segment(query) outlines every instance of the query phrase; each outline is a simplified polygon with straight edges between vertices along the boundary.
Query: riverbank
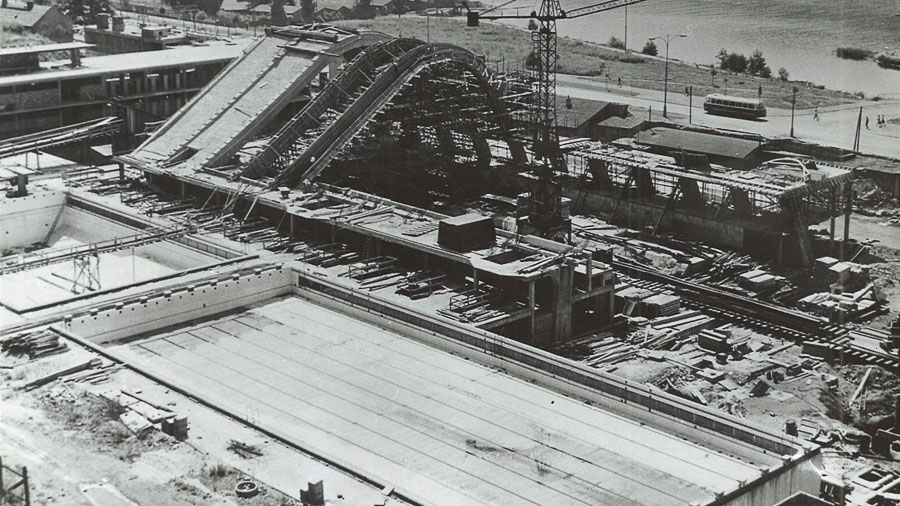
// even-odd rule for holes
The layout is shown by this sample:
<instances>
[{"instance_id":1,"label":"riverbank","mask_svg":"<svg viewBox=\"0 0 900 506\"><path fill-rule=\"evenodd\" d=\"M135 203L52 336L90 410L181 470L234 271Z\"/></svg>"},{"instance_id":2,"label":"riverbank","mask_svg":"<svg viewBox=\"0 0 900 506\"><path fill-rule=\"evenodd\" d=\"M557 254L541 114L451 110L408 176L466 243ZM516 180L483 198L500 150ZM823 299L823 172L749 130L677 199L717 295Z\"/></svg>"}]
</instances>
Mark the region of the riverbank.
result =
<instances>
[{"instance_id":1,"label":"riverbank","mask_svg":"<svg viewBox=\"0 0 900 506\"><path fill-rule=\"evenodd\" d=\"M413 14L400 17L385 17L372 20L352 20L335 23L344 27L379 31L395 36L413 37L434 42L453 43L485 56L494 65L503 60L511 68L520 68L531 47L530 32L501 24L484 22L478 28L467 28L463 18L434 17L430 19ZM710 93L724 93L755 98L762 85L762 99L767 105L780 108L791 108L792 87L798 86L796 107L807 109L830 107L856 101L860 98L852 94L807 86L803 83L787 82L719 72L714 79L707 67L679 62L669 61L669 92L684 93L685 86L693 86L693 93L697 100ZM664 59L652 58L633 52L629 53L582 41L560 36L558 46L560 73L595 77L604 83L608 80L611 88L617 87L621 77L623 86L662 91L664 87Z\"/></svg>"}]
</instances>

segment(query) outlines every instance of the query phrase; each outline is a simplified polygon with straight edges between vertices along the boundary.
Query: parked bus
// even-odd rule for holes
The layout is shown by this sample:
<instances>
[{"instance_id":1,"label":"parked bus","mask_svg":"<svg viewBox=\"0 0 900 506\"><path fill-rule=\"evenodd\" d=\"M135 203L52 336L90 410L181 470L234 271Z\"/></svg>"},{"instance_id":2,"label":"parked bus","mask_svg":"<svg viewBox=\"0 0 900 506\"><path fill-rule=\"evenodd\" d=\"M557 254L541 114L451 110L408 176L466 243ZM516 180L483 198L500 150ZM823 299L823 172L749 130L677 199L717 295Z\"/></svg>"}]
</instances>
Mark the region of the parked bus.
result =
<instances>
[{"instance_id":1,"label":"parked bus","mask_svg":"<svg viewBox=\"0 0 900 506\"><path fill-rule=\"evenodd\" d=\"M766 115L766 109L764 105L760 100L716 94L711 94L706 96L704 107L704 111L709 114L755 119L765 117Z\"/></svg>"}]
</instances>

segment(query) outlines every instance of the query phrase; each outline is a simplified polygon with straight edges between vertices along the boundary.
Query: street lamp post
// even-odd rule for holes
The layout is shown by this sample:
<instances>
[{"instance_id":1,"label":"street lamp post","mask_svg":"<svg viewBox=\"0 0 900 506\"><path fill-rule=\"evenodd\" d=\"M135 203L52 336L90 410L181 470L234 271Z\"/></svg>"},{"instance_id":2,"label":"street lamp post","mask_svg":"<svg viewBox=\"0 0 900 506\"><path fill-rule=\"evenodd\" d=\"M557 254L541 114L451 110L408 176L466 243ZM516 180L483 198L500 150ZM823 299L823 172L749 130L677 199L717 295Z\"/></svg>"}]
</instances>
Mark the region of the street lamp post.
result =
<instances>
[{"instance_id":1,"label":"street lamp post","mask_svg":"<svg viewBox=\"0 0 900 506\"><path fill-rule=\"evenodd\" d=\"M669 52L669 45L672 40L683 37L687 37L687 34L678 34L673 36L666 33L665 37L659 36L650 38L649 40L653 41L658 39L664 41L666 45L665 72L664 83L664 102L663 117L667 117L667 88L668 74Z\"/></svg>"},{"instance_id":2,"label":"street lamp post","mask_svg":"<svg viewBox=\"0 0 900 506\"><path fill-rule=\"evenodd\" d=\"M792 101L791 120L791 124L790 137L794 138L794 118L795 104L796 96L798 89L795 85L792 89Z\"/></svg>"}]
</instances>

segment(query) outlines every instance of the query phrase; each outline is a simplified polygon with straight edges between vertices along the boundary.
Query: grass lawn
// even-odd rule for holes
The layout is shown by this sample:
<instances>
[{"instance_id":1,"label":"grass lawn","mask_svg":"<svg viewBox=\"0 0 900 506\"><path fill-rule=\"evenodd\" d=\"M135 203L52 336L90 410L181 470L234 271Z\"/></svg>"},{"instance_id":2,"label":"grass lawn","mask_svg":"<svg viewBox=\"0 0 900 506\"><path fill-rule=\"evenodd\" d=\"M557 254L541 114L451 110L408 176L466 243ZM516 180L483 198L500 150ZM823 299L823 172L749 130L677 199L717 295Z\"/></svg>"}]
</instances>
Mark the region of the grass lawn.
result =
<instances>
[{"instance_id":1,"label":"grass lawn","mask_svg":"<svg viewBox=\"0 0 900 506\"><path fill-rule=\"evenodd\" d=\"M510 68L519 67L531 50L530 32L497 23L484 22L477 28L466 28L464 18L433 17L429 20L422 16L406 15L401 18L391 16L368 20L349 20L335 23L343 27L379 31L394 36L414 37L424 40L430 31L430 41L456 44L486 57L491 62L505 61ZM728 78L728 94L756 98L759 84L763 87L763 100L769 107L790 108L792 86L796 85L801 88L797 96L797 108L806 109L836 105L859 99L851 94L836 91L808 88L802 84L766 79L759 79L744 75L719 73L715 78L714 88L710 71L707 67L669 61L669 89L678 92L689 85L693 86L695 98L714 92L723 92L724 77ZM664 63L662 59L644 57L636 52L629 53L561 36L558 41L559 73L604 77L608 74L611 84L621 78L624 85L657 90L663 90Z\"/></svg>"}]
</instances>

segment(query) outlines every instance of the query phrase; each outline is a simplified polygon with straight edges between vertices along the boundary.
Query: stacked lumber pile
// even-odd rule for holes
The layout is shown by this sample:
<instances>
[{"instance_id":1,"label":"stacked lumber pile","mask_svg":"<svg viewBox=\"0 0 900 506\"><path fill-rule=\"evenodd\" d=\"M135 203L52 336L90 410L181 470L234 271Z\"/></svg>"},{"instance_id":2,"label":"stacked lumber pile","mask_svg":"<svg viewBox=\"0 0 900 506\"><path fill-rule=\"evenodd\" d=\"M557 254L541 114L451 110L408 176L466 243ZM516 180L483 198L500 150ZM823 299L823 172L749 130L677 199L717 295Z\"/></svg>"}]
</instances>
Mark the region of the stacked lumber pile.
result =
<instances>
[{"instance_id":1,"label":"stacked lumber pile","mask_svg":"<svg viewBox=\"0 0 900 506\"><path fill-rule=\"evenodd\" d=\"M654 292L648 289L632 286L626 286L616 290L615 297L615 310L618 312L630 317L635 316L641 316L643 313L643 308L642 301L653 296Z\"/></svg>"},{"instance_id":2,"label":"stacked lumber pile","mask_svg":"<svg viewBox=\"0 0 900 506\"><path fill-rule=\"evenodd\" d=\"M107 382L110 378L111 374L122 368L111 361L103 360L100 365L66 377L63 381L67 383L77 382L82 383L99 384Z\"/></svg>"},{"instance_id":3,"label":"stacked lumber pile","mask_svg":"<svg viewBox=\"0 0 900 506\"><path fill-rule=\"evenodd\" d=\"M813 281L818 288L823 290L828 289L833 291L839 288L845 291L856 290L868 284L870 280L869 270L867 266L851 262L841 262L834 258L830 257L821 257L816 259L814 264Z\"/></svg>"},{"instance_id":4,"label":"stacked lumber pile","mask_svg":"<svg viewBox=\"0 0 900 506\"><path fill-rule=\"evenodd\" d=\"M18 334L3 339L0 343L0 350L12 356L22 356L26 355L31 359L40 358L65 352L69 349L65 342L60 342L58 334L49 329L40 330Z\"/></svg>"},{"instance_id":5,"label":"stacked lumber pile","mask_svg":"<svg viewBox=\"0 0 900 506\"><path fill-rule=\"evenodd\" d=\"M881 303L874 285L870 283L858 291L849 293L831 292L825 292L815 293L802 298L798 302L798 308L825 317L834 322L854 320L872 311L877 310Z\"/></svg>"},{"instance_id":6,"label":"stacked lumber pile","mask_svg":"<svg viewBox=\"0 0 900 506\"><path fill-rule=\"evenodd\" d=\"M702 330L714 326L716 322L714 318L705 315L697 311L689 311L675 315L655 319L642 331L631 335L631 342L645 349L671 349L677 344L683 343Z\"/></svg>"},{"instance_id":7,"label":"stacked lumber pile","mask_svg":"<svg viewBox=\"0 0 900 506\"><path fill-rule=\"evenodd\" d=\"M599 368L611 366L631 359L637 354L638 348L634 345L611 336L590 335L566 343L555 348L553 352L564 357L579 361L592 367Z\"/></svg>"},{"instance_id":8,"label":"stacked lumber pile","mask_svg":"<svg viewBox=\"0 0 900 506\"><path fill-rule=\"evenodd\" d=\"M750 336L737 337L733 335L731 324L727 324L717 328L701 330L698 335L698 345L705 350L715 353L724 353L729 354L736 350L742 351L746 351L750 340Z\"/></svg>"},{"instance_id":9,"label":"stacked lumber pile","mask_svg":"<svg viewBox=\"0 0 900 506\"><path fill-rule=\"evenodd\" d=\"M670 294L658 294L643 300L644 310L644 315L649 318L661 317L671 316L677 314L680 309L680 305L681 297Z\"/></svg>"},{"instance_id":10,"label":"stacked lumber pile","mask_svg":"<svg viewBox=\"0 0 900 506\"><path fill-rule=\"evenodd\" d=\"M738 283L741 287L758 293L763 292L769 292L776 291L787 283L787 279L781 276L773 275L761 269L754 269L739 275L738 279Z\"/></svg>"}]
</instances>

